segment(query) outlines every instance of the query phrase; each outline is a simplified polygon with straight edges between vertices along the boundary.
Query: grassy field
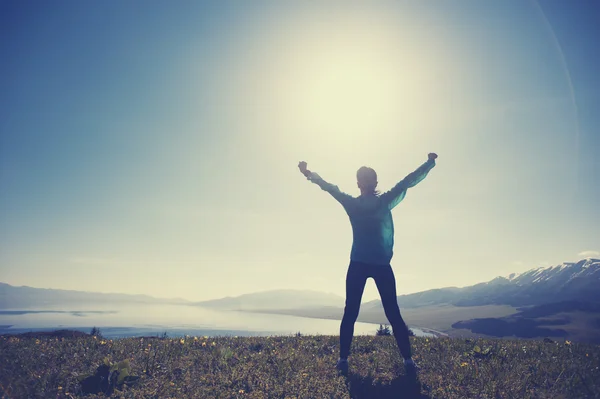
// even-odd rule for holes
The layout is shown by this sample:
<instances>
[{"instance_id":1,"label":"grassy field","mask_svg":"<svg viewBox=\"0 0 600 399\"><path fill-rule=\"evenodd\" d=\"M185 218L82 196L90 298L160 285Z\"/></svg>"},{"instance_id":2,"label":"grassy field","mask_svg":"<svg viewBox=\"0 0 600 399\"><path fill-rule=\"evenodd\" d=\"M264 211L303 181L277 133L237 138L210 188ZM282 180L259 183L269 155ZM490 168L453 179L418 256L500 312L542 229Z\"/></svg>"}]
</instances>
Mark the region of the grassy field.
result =
<instances>
[{"instance_id":1,"label":"grassy field","mask_svg":"<svg viewBox=\"0 0 600 399\"><path fill-rule=\"evenodd\" d=\"M104 363L115 369L121 366L121 377L129 375L128 379L137 380L119 385L110 396L129 398L554 398L600 398L600 347L567 341L555 342L510 340L441 338L431 339L413 337L414 358L420 367L420 382L415 384L406 379L394 339L389 336L359 336L354 338L348 378L338 376L333 367L338 357L338 336L236 337L129 338L110 340L91 335L72 338L0 336L0 398L73 398L82 395L80 381ZM94 394L87 397L107 397L103 394Z\"/></svg>"}]
</instances>

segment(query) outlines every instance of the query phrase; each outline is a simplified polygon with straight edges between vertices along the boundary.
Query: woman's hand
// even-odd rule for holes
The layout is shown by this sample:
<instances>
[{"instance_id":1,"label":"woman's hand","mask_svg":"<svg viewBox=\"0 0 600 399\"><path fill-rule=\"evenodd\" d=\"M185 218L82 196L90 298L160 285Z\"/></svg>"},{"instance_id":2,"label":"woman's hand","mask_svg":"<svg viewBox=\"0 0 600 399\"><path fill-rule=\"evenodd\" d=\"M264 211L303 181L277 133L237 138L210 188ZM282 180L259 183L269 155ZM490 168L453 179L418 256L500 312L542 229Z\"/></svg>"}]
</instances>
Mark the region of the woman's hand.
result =
<instances>
[{"instance_id":1,"label":"woman's hand","mask_svg":"<svg viewBox=\"0 0 600 399\"><path fill-rule=\"evenodd\" d=\"M307 164L305 161L301 161L300 163L299 161L298 167L302 174L306 176L307 176L311 173L310 172L307 168Z\"/></svg>"},{"instance_id":2,"label":"woman's hand","mask_svg":"<svg viewBox=\"0 0 600 399\"><path fill-rule=\"evenodd\" d=\"M437 154L433 153L429 153L428 155L428 159L431 160L435 160L438 156Z\"/></svg>"}]
</instances>

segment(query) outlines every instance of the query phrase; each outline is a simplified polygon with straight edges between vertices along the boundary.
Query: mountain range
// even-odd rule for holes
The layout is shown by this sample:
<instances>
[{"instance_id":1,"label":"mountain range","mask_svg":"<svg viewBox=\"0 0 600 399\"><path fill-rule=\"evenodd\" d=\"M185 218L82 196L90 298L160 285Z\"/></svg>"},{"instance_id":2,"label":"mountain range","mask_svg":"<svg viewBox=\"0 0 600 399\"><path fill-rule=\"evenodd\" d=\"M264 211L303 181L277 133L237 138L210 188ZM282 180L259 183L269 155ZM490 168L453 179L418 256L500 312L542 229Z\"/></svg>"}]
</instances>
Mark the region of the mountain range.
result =
<instances>
[{"instance_id":1,"label":"mountain range","mask_svg":"<svg viewBox=\"0 0 600 399\"><path fill-rule=\"evenodd\" d=\"M575 262L566 262L560 265L535 268L520 274L514 273L504 277L498 277L490 281L462 288L453 287L429 290L412 294L398 296L398 302L401 308L416 308L426 306L447 304L457 306L509 305L517 307L522 306L539 305L552 302L571 301L583 301L600 302L600 259L588 258ZM362 304L361 309L370 310L383 308L380 300L375 300Z\"/></svg>"},{"instance_id":2,"label":"mountain range","mask_svg":"<svg viewBox=\"0 0 600 399\"><path fill-rule=\"evenodd\" d=\"M490 281L462 288L453 287L429 290L417 293L398 296L398 302L401 308L415 308L438 305L473 306L493 305L526 306L565 301L583 301L600 302L600 259L588 258L575 262L568 262L555 266L535 268L520 274L514 273L504 277L498 277ZM157 298L146 295L112 294L65 290L34 288L25 286L17 287L0 282L0 309L24 308L71 304L124 303L162 303L194 305L222 310L249 310L327 308L344 308L344 298L335 294L306 290L274 290L198 302L193 302L178 298ZM375 300L361 304L361 311L382 310L381 300Z\"/></svg>"},{"instance_id":3,"label":"mountain range","mask_svg":"<svg viewBox=\"0 0 600 399\"><path fill-rule=\"evenodd\" d=\"M342 307L344 304L344 298L338 295L316 291L306 290L270 290L272 291L260 292L238 296L200 302L196 302L195 305L216 309L227 310L238 310L249 311L275 309L283 310L288 309L305 309L325 307Z\"/></svg>"},{"instance_id":4,"label":"mountain range","mask_svg":"<svg viewBox=\"0 0 600 399\"><path fill-rule=\"evenodd\" d=\"M536 268L519 274L515 273L463 288L452 287L430 290L397 297L404 318L412 327L435 329L439 333L455 336L468 336L489 335L503 337L534 337L538 336L566 338L600 344L600 259L589 258L574 262L566 262L560 265ZM0 282L0 314L55 308L70 309L81 306L116 305L137 303L154 304L172 304L204 307L216 310L231 310L264 313L273 313L305 317L340 320L343 313L344 298L335 294L306 290L273 290L198 302L194 302L179 298L157 298L145 295L114 294L26 287L16 287ZM380 300L362 303L358 321L373 323L388 323Z\"/></svg>"},{"instance_id":5,"label":"mountain range","mask_svg":"<svg viewBox=\"0 0 600 399\"><path fill-rule=\"evenodd\" d=\"M19 309L40 308L56 306L66 306L75 304L80 305L89 305L123 303L166 303L179 304L188 303L188 301L178 298L172 298L168 299L151 297L147 295L136 295L113 293L103 293L68 290L37 288L25 286L18 287L3 283L0 283L0 309Z\"/></svg>"}]
</instances>

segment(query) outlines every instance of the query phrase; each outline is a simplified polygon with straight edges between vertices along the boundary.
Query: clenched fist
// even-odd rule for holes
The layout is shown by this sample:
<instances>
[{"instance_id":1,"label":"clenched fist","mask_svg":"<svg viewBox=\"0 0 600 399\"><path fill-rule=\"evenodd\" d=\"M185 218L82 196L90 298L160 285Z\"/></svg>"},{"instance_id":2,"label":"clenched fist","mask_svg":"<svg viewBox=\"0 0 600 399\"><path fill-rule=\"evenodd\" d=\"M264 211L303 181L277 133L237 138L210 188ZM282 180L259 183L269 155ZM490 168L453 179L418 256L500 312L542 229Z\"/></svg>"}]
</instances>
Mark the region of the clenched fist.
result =
<instances>
[{"instance_id":1,"label":"clenched fist","mask_svg":"<svg viewBox=\"0 0 600 399\"><path fill-rule=\"evenodd\" d=\"M428 155L428 159L431 160L435 160L438 156L437 154L433 153L429 153Z\"/></svg>"},{"instance_id":2,"label":"clenched fist","mask_svg":"<svg viewBox=\"0 0 600 399\"><path fill-rule=\"evenodd\" d=\"M306 176L310 173L307 168L307 164L305 161L301 161L300 163L299 161L298 167L302 174Z\"/></svg>"}]
</instances>

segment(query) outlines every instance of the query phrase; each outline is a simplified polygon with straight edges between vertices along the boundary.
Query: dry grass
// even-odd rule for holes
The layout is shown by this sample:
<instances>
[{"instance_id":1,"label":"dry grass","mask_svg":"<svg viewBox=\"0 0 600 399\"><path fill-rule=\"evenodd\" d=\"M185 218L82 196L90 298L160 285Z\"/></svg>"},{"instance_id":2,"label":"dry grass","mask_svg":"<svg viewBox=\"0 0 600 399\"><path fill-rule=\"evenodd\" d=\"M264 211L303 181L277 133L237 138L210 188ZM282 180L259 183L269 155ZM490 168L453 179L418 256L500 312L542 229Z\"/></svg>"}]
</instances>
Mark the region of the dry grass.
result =
<instances>
[{"instance_id":1,"label":"dry grass","mask_svg":"<svg viewBox=\"0 0 600 399\"><path fill-rule=\"evenodd\" d=\"M359 336L354 338L348 379L338 376L333 367L338 357L339 342L337 336L263 337L239 337L129 338L108 341L98 335L77 338L31 337L0 337L0 394L2 398L71 398L80 395L80 378L93 373L104 360L114 363L129 359L131 375L141 376L137 384L113 391L113 397L138 398L406 398L600 398L600 347L578 343L483 339L471 340L446 338L432 339L413 337L414 358L420 367L420 386L416 386L404 378L401 360L393 336ZM99 393L88 397L106 397Z\"/></svg>"}]
</instances>

